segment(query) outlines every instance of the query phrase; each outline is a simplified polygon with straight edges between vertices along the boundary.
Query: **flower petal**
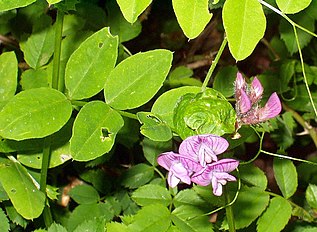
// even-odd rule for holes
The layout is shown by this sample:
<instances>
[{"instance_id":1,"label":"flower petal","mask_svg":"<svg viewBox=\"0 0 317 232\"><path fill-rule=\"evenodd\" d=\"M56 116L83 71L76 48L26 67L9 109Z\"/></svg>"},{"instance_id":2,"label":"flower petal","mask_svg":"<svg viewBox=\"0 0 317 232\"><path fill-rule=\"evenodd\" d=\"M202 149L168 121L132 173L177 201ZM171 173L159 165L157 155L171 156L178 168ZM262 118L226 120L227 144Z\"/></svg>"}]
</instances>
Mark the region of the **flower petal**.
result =
<instances>
[{"instance_id":1,"label":"flower petal","mask_svg":"<svg viewBox=\"0 0 317 232\"><path fill-rule=\"evenodd\" d=\"M224 173L230 172L234 170L238 167L239 163L239 161L232 159L222 159L218 161L208 165L206 169L207 169L207 171L211 172L211 171L215 172L219 172Z\"/></svg>"},{"instance_id":2,"label":"flower petal","mask_svg":"<svg viewBox=\"0 0 317 232\"><path fill-rule=\"evenodd\" d=\"M259 121L262 122L275 117L281 112L282 108L280 100L276 93L274 92L270 97L264 107L259 109L258 114Z\"/></svg>"},{"instance_id":3,"label":"flower petal","mask_svg":"<svg viewBox=\"0 0 317 232\"><path fill-rule=\"evenodd\" d=\"M177 186L177 185L180 181L180 179L173 174L175 173L169 172L168 175L167 182L168 180L168 185L173 188Z\"/></svg>"},{"instance_id":4,"label":"flower petal","mask_svg":"<svg viewBox=\"0 0 317 232\"><path fill-rule=\"evenodd\" d=\"M239 92L241 92L241 96L240 97L237 101L238 107L238 113L243 114L247 113L250 109L251 109L252 105L251 101L246 93L242 90Z\"/></svg>"},{"instance_id":5,"label":"flower petal","mask_svg":"<svg viewBox=\"0 0 317 232\"><path fill-rule=\"evenodd\" d=\"M256 103L257 102L261 99L263 92L263 87L261 83L260 82L257 77L255 77L252 82L251 85L251 92L250 97L252 104Z\"/></svg>"},{"instance_id":6,"label":"flower petal","mask_svg":"<svg viewBox=\"0 0 317 232\"><path fill-rule=\"evenodd\" d=\"M157 159L158 164L167 170L170 170L170 168L175 161L179 160L178 154L173 152L166 152L161 154L160 154Z\"/></svg>"},{"instance_id":7,"label":"flower petal","mask_svg":"<svg viewBox=\"0 0 317 232\"><path fill-rule=\"evenodd\" d=\"M235 91L244 89L246 85L246 84L245 80L240 72L237 72L237 74L235 82Z\"/></svg>"},{"instance_id":8,"label":"flower petal","mask_svg":"<svg viewBox=\"0 0 317 232\"><path fill-rule=\"evenodd\" d=\"M172 173L172 174L183 182L187 184L190 184L191 182L188 171L183 165L182 163L176 163L172 165L170 169L170 173L168 174ZM172 187L171 184L170 186Z\"/></svg>"}]
</instances>

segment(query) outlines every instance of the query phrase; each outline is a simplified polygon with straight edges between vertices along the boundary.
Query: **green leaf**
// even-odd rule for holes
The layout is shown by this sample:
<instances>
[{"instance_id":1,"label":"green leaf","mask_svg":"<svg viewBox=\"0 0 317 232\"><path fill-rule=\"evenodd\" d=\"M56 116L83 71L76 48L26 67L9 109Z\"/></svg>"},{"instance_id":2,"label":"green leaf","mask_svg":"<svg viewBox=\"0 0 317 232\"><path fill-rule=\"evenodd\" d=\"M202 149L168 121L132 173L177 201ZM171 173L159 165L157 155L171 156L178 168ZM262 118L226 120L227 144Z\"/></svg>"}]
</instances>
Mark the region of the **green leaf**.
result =
<instances>
[{"instance_id":1,"label":"green leaf","mask_svg":"<svg viewBox=\"0 0 317 232\"><path fill-rule=\"evenodd\" d=\"M212 15L208 9L208 0L189 0L185 1L181 0L173 0L172 2L174 11L177 19L184 33L189 39L193 39L197 37L204 29L212 17Z\"/></svg>"},{"instance_id":2,"label":"green leaf","mask_svg":"<svg viewBox=\"0 0 317 232\"><path fill-rule=\"evenodd\" d=\"M105 220L101 218L96 218L91 220L85 221L78 226L74 231L75 232L86 232L90 231L99 232L105 232Z\"/></svg>"},{"instance_id":3,"label":"green leaf","mask_svg":"<svg viewBox=\"0 0 317 232\"><path fill-rule=\"evenodd\" d=\"M85 204L77 206L70 216L68 220L67 227L68 231L74 231L77 227L81 228L81 224L85 224L85 221L94 220L102 220L109 221L113 218L114 214L113 209L112 209L110 204L106 203L97 203L93 204Z\"/></svg>"},{"instance_id":4,"label":"green leaf","mask_svg":"<svg viewBox=\"0 0 317 232\"><path fill-rule=\"evenodd\" d=\"M236 229L240 229L249 226L256 218L260 216L265 209L269 203L269 194L261 190L257 187L253 187L249 188L244 186L240 191L237 199L232 207L235 221ZM222 229L228 229L227 221L225 220L222 225Z\"/></svg>"},{"instance_id":5,"label":"green leaf","mask_svg":"<svg viewBox=\"0 0 317 232\"><path fill-rule=\"evenodd\" d=\"M251 54L260 40L263 38L266 26L266 19L261 5L258 0L227 0L224 5L223 10L223 21L225 30L229 45L230 52L237 61L243 60Z\"/></svg>"},{"instance_id":6,"label":"green leaf","mask_svg":"<svg viewBox=\"0 0 317 232\"><path fill-rule=\"evenodd\" d=\"M292 213L292 207L289 202L285 199L281 197L273 197L275 198L271 199L270 203L267 209L261 216L257 222L257 231L260 232L280 232L286 225L291 217Z\"/></svg>"},{"instance_id":7,"label":"green leaf","mask_svg":"<svg viewBox=\"0 0 317 232\"><path fill-rule=\"evenodd\" d=\"M179 191L173 200L173 205L174 203L175 207L179 207L183 205L187 205L194 206L200 208L210 209L210 207L208 203L199 196L197 192L194 191L196 190L190 189L184 189L186 190Z\"/></svg>"},{"instance_id":8,"label":"green leaf","mask_svg":"<svg viewBox=\"0 0 317 232\"><path fill-rule=\"evenodd\" d=\"M109 222L111 223L107 223L106 226L107 230L105 231L110 232L129 232L127 225L121 223L115 222Z\"/></svg>"},{"instance_id":9,"label":"green leaf","mask_svg":"<svg viewBox=\"0 0 317 232\"><path fill-rule=\"evenodd\" d=\"M0 0L0 11L5 11L17 8L24 7L31 4L32 3L36 1L37 0L9 0L11 1L5 0Z\"/></svg>"},{"instance_id":10,"label":"green leaf","mask_svg":"<svg viewBox=\"0 0 317 232\"><path fill-rule=\"evenodd\" d=\"M88 98L93 96L102 90L107 77L115 65L117 58L118 42L118 38L111 35L108 28L106 27L95 33L83 42L71 56L68 61L65 72L65 83L70 98L78 100Z\"/></svg>"},{"instance_id":11,"label":"green leaf","mask_svg":"<svg viewBox=\"0 0 317 232\"><path fill-rule=\"evenodd\" d=\"M111 184L109 176L102 170L101 169L98 169L94 170L88 170L81 174L80 177L82 179L87 182L92 184L95 189L102 193L107 193L109 192L111 188Z\"/></svg>"},{"instance_id":12,"label":"green leaf","mask_svg":"<svg viewBox=\"0 0 317 232\"><path fill-rule=\"evenodd\" d=\"M57 224L54 222L55 223L51 224L47 231L48 232L67 232L67 231L62 225L58 224Z\"/></svg>"},{"instance_id":13,"label":"green leaf","mask_svg":"<svg viewBox=\"0 0 317 232\"><path fill-rule=\"evenodd\" d=\"M131 231L162 231L162 232L166 231L169 227L171 223L170 220L170 213L168 209L164 206L160 204L153 204L145 206L134 216L134 219L132 223L128 226L130 232Z\"/></svg>"},{"instance_id":14,"label":"green leaf","mask_svg":"<svg viewBox=\"0 0 317 232\"><path fill-rule=\"evenodd\" d=\"M273 165L274 175L277 183L283 195L286 199L292 196L295 192L297 188L298 184L298 180L296 168L291 160L275 158L274 159Z\"/></svg>"},{"instance_id":15,"label":"green leaf","mask_svg":"<svg viewBox=\"0 0 317 232\"><path fill-rule=\"evenodd\" d=\"M137 19L140 14L149 6L152 1L153 0L132 0L134 1L126 0L117 0L117 2L126 20L130 23L134 23Z\"/></svg>"},{"instance_id":16,"label":"green leaf","mask_svg":"<svg viewBox=\"0 0 317 232\"><path fill-rule=\"evenodd\" d=\"M225 97L230 97L234 95L234 84L238 70L236 66L230 66L222 68L216 75L213 84L213 88L218 91L222 93ZM232 83L231 85L229 84Z\"/></svg>"},{"instance_id":17,"label":"green leaf","mask_svg":"<svg viewBox=\"0 0 317 232\"><path fill-rule=\"evenodd\" d=\"M198 93L201 89L200 87L192 86L183 86L185 87L181 87L164 92L154 103L152 107L151 112L160 116L162 120L166 122L171 128L174 128L173 119L174 113L174 109L177 105L177 103L182 96L188 93Z\"/></svg>"},{"instance_id":18,"label":"green leaf","mask_svg":"<svg viewBox=\"0 0 317 232\"><path fill-rule=\"evenodd\" d=\"M15 94L17 86L18 65L16 57L14 52L5 52L7 53L2 53L0 56L0 94L1 92L0 98L0 102L3 102L11 99Z\"/></svg>"},{"instance_id":19,"label":"green leaf","mask_svg":"<svg viewBox=\"0 0 317 232\"><path fill-rule=\"evenodd\" d=\"M19 43L24 54L24 58L26 61L32 68L37 69L46 64L49 60L53 54L54 50L54 27L51 26L51 18L46 15L42 15L34 24L32 33L30 37L24 42Z\"/></svg>"},{"instance_id":20,"label":"green leaf","mask_svg":"<svg viewBox=\"0 0 317 232\"><path fill-rule=\"evenodd\" d=\"M168 79L166 82L169 86L173 88L183 86L202 86L202 82L198 79L192 77L194 73L192 69L188 68L185 66L178 66L168 75Z\"/></svg>"},{"instance_id":21,"label":"green leaf","mask_svg":"<svg viewBox=\"0 0 317 232\"><path fill-rule=\"evenodd\" d=\"M309 184L308 188L306 190L306 199L308 203L313 209L317 209L317 185L311 184Z\"/></svg>"},{"instance_id":22,"label":"green leaf","mask_svg":"<svg viewBox=\"0 0 317 232\"><path fill-rule=\"evenodd\" d=\"M143 152L145 157L148 162L154 166L156 166L158 165L156 160L158 155L163 152L172 150L172 140L165 142L159 142L153 141L147 138L144 138L141 144L142 146Z\"/></svg>"},{"instance_id":23,"label":"green leaf","mask_svg":"<svg viewBox=\"0 0 317 232\"><path fill-rule=\"evenodd\" d=\"M171 218L173 222L181 232L212 232L213 228L212 223L209 222L209 217L207 216L202 216L205 212L196 207L195 207L188 205L182 205L180 206L175 208L173 212L172 213Z\"/></svg>"},{"instance_id":24,"label":"green leaf","mask_svg":"<svg viewBox=\"0 0 317 232\"><path fill-rule=\"evenodd\" d=\"M14 162L8 159L0 158L0 181L3 187L4 188L17 212L27 219L32 219L36 218L40 216L44 208L45 204L45 194L38 190L37 186L35 186L35 181L26 170L24 167L17 162Z\"/></svg>"},{"instance_id":25,"label":"green leaf","mask_svg":"<svg viewBox=\"0 0 317 232\"><path fill-rule=\"evenodd\" d=\"M137 115L139 121L143 124L140 129L142 134L147 137L154 141L169 141L172 137L172 132L169 126L168 126L158 117L152 113L148 112L138 112Z\"/></svg>"},{"instance_id":26,"label":"green leaf","mask_svg":"<svg viewBox=\"0 0 317 232\"><path fill-rule=\"evenodd\" d=\"M2 209L0 209L0 227L3 232L9 232L10 228L10 225L7 217L6 216L6 215Z\"/></svg>"},{"instance_id":27,"label":"green leaf","mask_svg":"<svg viewBox=\"0 0 317 232\"><path fill-rule=\"evenodd\" d=\"M221 136L226 133L233 133L235 129L236 114L232 106L226 99L226 98L217 91L213 89L208 89L204 92L201 92L197 94L187 94L182 97L178 103L175 109L174 118L174 122L175 130L183 140L188 137L199 134L213 134Z\"/></svg>"},{"instance_id":28,"label":"green leaf","mask_svg":"<svg viewBox=\"0 0 317 232\"><path fill-rule=\"evenodd\" d=\"M116 109L122 110L136 108L148 102L156 93L162 85L170 69L172 60L172 52L162 49L158 49L142 53L139 53L129 57L120 63L110 74L107 78L104 90L105 100L111 106Z\"/></svg>"},{"instance_id":29,"label":"green leaf","mask_svg":"<svg viewBox=\"0 0 317 232\"><path fill-rule=\"evenodd\" d=\"M114 110L111 109L108 105L103 102L99 101L92 101L85 105L80 111L75 120L73 128L73 133L72 137L70 141L70 145L71 153L74 159L78 161L86 161L94 159L110 151L114 143L116 135L123 125L123 120L120 114Z\"/></svg>"},{"instance_id":30,"label":"green leaf","mask_svg":"<svg viewBox=\"0 0 317 232\"><path fill-rule=\"evenodd\" d=\"M262 170L252 164L250 164L246 165L240 166L240 178L248 185L259 187L259 189L264 190L266 189L268 181L266 176Z\"/></svg>"},{"instance_id":31,"label":"green leaf","mask_svg":"<svg viewBox=\"0 0 317 232\"><path fill-rule=\"evenodd\" d=\"M164 187L157 185L150 184L142 186L133 192L132 197L132 198L138 205L143 206L153 204L161 204L165 206L167 206L171 203L172 199L169 191Z\"/></svg>"},{"instance_id":32,"label":"green leaf","mask_svg":"<svg viewBox=\"0 0 317 232\"><path fill-rule=\"evenodd\" d=\"M70 150L70 145L68 141L65 145L56 148L52 147L51 150L50 160L49 164L49 168L53 168L58 166L64 163L72 158ZM34 153L30 152L31 153L19 153L17 157L18 161L25 165L25 166L37 169L41 169L42 165L43 152L38 153Z\"/></svg>"},{"instance_id":33,"label":"green leaf","mask_svg":"<svg viewBox=\"0 0 317 232\"><path fill-rule=\"evenodd\" d=\"M16 210L12 204L6 204L5 207L6 212L10 220L14 223L20 226L25 229L27 227L28 223L28 221L21 216Z\"/></svg>"},{"instance_id":34,"label":"green leaf","mask_svg":"<svg viewBox=\"0 0 317 232\"><path fill-rule=\"evenodd\" d=\"M131 188L137 188L147 183L153 178L154 174L154 170L151 166L144 164L141 163L134 166L129 169L123 174L122 179L121 185Z\"/></svg>"},{"instance_id":35,"label":"green leaf","mask_svg":"<svg viewBox=\"0 0 317 232\"><path fill-rule=\"evenodd\" d=\"M23 90L32 89L32 88L49 87L49 83L48 82L49 78L49 74L48 70L40 69L35 70L33 69L28 69L22 73L21 78L20 84L21 84Z\"/></svg>"},{"instance_id":36,"label":"green leaf","mask_svg":"<svg viewBox=\"0 0 317 232\"><path fill-rule=\"evenodd\" d=\"M50 5L55 4L62 1L64 0L46 0Z\"/></svg>"},{"instance_id":37,"label":"green leaf","mask_svg":"<svg viewBox=\"0 0 317 232\"><path fill-rule=\"evenodd\" d=\"M71 103L67 99L61 92L50 88L38 88L23 91L14 96L5 106L0 113L0 135L4 138L18 140L22 140L32 138L41 138L54 133L62 128L67 122L71 115L72 109Z\"/></svg>"},{"instance_id":38,"label":"green leaf","mask_svg":"<svg viewBox=\"0 0 317 232\"><path fill-rule=\"evenodd\" d=\"M313 0L300 0L302 1L294 0L276 0L276 2L279 8L283 13L288 14L293 14L301 11L307 7L309 6L312 1Z\"/></svg>"},{"instance_id":39,"label":"green leaf","mask_svg":"<svg viewBox=\"0 0 317 232\"><path fill-rule=\"evenodd\" d=\"M70 197L79 204L86 204L97 203L100 199L100 197L97 191L92 186L88 185L77 185L76 187L72 188L70 192L69 193Z\"/></svg>"},{"instance_id":40,"label":"green leaf","mask_svg":"<svg viewBox=\"0 0 317 232\"><path fill-rule=\"evenodd\" d=\"M281 40L282 39L283 40L287 48L287 49L291 54L291 55L298 51L298 45L297 45L294 33L293 27L286 21L282 20L279 27ZM300 25L310 31L314 31L315 29L315 20L309 16L310 15L303 13L301 13L296 15L291 19L293 20L300 23ZM298 38L300 46L301 49L308 45L311 40L313 37L309 34L301 30L297 30Z\"/></svg>"}]
</instances>

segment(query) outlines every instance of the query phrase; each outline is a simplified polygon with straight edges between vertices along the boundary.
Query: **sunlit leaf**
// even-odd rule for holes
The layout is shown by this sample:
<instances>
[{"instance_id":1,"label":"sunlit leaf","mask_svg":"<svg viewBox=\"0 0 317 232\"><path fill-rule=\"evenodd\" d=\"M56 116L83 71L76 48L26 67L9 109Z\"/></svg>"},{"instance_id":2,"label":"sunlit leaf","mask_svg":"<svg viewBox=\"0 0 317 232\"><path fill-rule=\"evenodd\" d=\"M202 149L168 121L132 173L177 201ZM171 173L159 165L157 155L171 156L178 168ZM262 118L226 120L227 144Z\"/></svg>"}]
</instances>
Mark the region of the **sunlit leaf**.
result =
<instances>
[{"instance_id":1,"label":"sunlit leaf","mask_svg":"<svg viewBox=\"0 0 317 232\"><path fill-rule=\"evenodd\" d=\"M258 0L227 0L224 5L223 10L223 20L224 26L228 40L230 52L237 61L245 59L247 57L252 53L259 41L263 38L266 26L266 19L261 5Z\"/></svg>"},{"instance_id":2,"label":"sunlit leaf","mask_svg":"<svg viewBox=\"0 0 317 232\"><path fill-rule=\"evenodd\" d=\"M118 38L111 35L108 28L104 28L95 33L83 42L71 56L68 61L65 72L65 85L69 92L70 99L77 99L77 100L91 97L101 91L104 86L107 77L115 65L117 57L118 43Z\"/></svg>"},{"instance_id":3,"label":"sunlit leaf","mask_svg":"<svg viewBox=\"0 0 317 232\"><path fill-rule=\"evenodd\" d=\"M12 9L23 7L29 5L37 0L9 0L11 1L4 0L0 0L0 11L6 11Z\"/></svg>"},{"instance_id":4,"label":"sunlit leaf","mask_svg":"<svg viewBox=\"0 0 317 232\"><path fill-rule=\"evenodd\" d=\"M317 185L311 184L310 183L306 191L306 199L308 203L312 208L317 209Z\"/></svg>"},{"instance_id":5,"label":"sunlit leaf","mask_svg":"<svg viewBox=\"0 0 317 232\"><path fill-rule=\"evenodd\" d=\"M210 20L212 16L208 9L208 0L185 0L187 1L179 0L172 0L173 8L176 15L178 21L184 33L189 39L193 39L197 37L204 29Z\"/></svg>"},{"instance_id":6,"label":"sunlit leaf","mask_svg":"<svg viewBox=\"0 0 317 232\"><path fill-rule=\"evenodd\" d=\"M276 0L276 2L278 6L281 10L283 13L288 14L293 14L303 10L304 9L309 6L312 1L313 0L299 0L301 1L295 0Z\"/></svg>"},{"instance_id":7,"label":"sunlit leaf","mask_svg":"<svg viewBox=\"0 0 317 232\"><path fill-rule=\"evenodd\" d=\"M125 18L128 22L133 23L137 20L138 16L149 6L152 1L153 0L117 0L117 2Z\"/></svg>"},{"instance_id":8,"label":"sunlit leaf","mask_svg":"<svg viewBox=\"0 0 317 232\"><path fill-rule=\"evenodd\" d=\"M0 209L0 227L3 232L9 232L10 226L8 219L6 216L6 215L2 209Z\"/></svg>"},{"instance_id":9,"label":"sunlit leaf","mask_svg":"<svg viewBox=\"0 0 317 232\"><path fill-rule=\"evenodd\" d=\"M15 53L13 52L12 52L1 53L0 58L0 102L2 101L6 101L12 98L16 92L17 84L18 65Z\"/></svg>"},{"instance_id":10,"label":"sunlit leaf","mask_svg":"<svg viewBox=\"0 0 317 232\"><path fill-rule=\"evenodd\" d=\"M243 181L246 182L247 185L258 187L262 190L265 190L267 186L268 181L266 176L262 170L252 164L247 164L249 165L244 165L240 167L240 176Z\"/></svg>"},{"instance_id":11,"label":"sunlit leaf","mask_svg":"<svg viewBox=\"0 0 317 232\"><path fill-rule=\"evenodd\" d=\"M85 105L80 111L75 120L73 128L73 133L72 137L70 141L70 145L71 153L74 159L78 161L86 161L94 159L110 151L115 141L116 135L120 129L123 125L123 119L119 113L111 109L108 105L103 102L99 101L92 101Z\"/></svg>"},{"instance_id":12,"label":"sunlit leaf","mask_svg":"<svg viewBox=\"0 0 317 232\"><path fill-rule=\"evenodd\" d=\"M158 185L149 184L147 185L142 186L132 193L132 198L138 205L143 206L152 204L156 203L161 204L167 206L170 204L172 199L169 191L164 187L162 187Z\"/></svg>"},{"instance_id":13,"label":"sunlit leaf","mask_svg":"<svg viewBox=\"0 0 317 232\"><path fill-rule=\"evenodd\" d=\"M67 122L71 115L72 109L71 103L67 99L61 92L50 88L38 88L36 89L31 89L23 91L13 97L5 106L0 113L0 135L3 137L8 139L21 140L32 138L41 138L54 133L62 128Z\"/></svg>"},{"instance_id":14,"label":"sunlit leaf","mask_svg":"<svg viewBox=\"0 0 317 232\"><path fill-rule=\"evenodd\" d=\"M42 212L44 208L45 202L45 195L35 185L34 181L24 167L17 162L14 162L8 159L0 158L0 181L11 201L18 213L22 215L25 219L33 219L38 217Z\"/></svg>"},{"instance_id":15,"label":"sunlit leaf","mask_svg":"<svg viewBox=\"0 0 317 232\"><path fill-rule=\"evenodd\" d=\"M104 90L105 100L111 106L116 109L122 110L136 108L148 102L157 92L161 87L170 69L172 60L172 52L166 50L159 49L141 53L139 53L129 57L116 66L107 78Z\"/></svg>"}]
</instances>

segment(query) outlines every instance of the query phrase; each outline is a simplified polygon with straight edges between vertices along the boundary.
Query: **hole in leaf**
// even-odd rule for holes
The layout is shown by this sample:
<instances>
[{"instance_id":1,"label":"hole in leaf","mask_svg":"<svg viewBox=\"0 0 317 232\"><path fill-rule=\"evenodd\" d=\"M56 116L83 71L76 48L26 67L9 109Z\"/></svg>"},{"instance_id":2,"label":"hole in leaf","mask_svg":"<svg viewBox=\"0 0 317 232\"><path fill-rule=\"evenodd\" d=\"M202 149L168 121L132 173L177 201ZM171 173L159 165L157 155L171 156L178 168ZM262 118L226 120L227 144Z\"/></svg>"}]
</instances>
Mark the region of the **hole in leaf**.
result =
<instances>
[{"instance_id":1,"label":"hole in leaf","mask_svg":"<svg viewBox=\"0 0 317 232\"><path fill-rule=\"evenodd\" d=\"M101 41L98 45L99 48L102 48L104 44L105 43L101 43Z\"/></svg>"},{"instance_id":2,"label":"hole in leaf","mask_svg":"<svg viewBox=\"0 0 317 232\"><path fill-rule=\"evenodd\" d=\"M39 156L35 157L39 160L42 158Z\"/></svg>"},{"instance_id":3,"label":"hole in leaf","mask_svg":"<svg viewBox=\"0 0 317 232\"><path fill-rule=\"evenodd\" d=\"M108 139L110 139L110 134L111 134L107 128L101 128L101 136L100 137L102 142L103 142Z\"/></svg>"},{"instance_id":4,"label":"hole in leaf","mask_svg":"<svg viewBox=\"0 0 317 232\"><path fill-rule=\"evenodd\" d=\"M14 188L13 188L9 191L12 193L16 193L16 189Z\"/></svg>"}]
</instances>

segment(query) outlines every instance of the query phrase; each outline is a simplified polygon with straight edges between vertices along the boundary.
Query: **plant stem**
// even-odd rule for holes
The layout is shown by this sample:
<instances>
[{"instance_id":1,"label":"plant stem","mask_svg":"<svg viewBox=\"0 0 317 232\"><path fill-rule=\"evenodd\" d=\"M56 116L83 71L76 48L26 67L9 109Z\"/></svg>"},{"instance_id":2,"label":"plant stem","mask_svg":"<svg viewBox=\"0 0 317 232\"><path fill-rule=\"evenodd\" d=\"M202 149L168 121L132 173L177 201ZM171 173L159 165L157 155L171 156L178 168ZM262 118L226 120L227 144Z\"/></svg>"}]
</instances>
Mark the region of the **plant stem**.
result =
<instances>
[{"instance_id":1,"label":"plant stem","mask_svg":"<svg viewBox=\"0 0 317 232\"><path fill-rule=\"evenodd\" d=\"M59 74L60 70L60 64L61 48L62 36L63 24L64 16L64 12L60 11L57 11L57 13L55 25L55 44L53 62L52 84L52 88L57 89L62 92L64 91L64 76L60 76Z\"/></svg>"},{"instance_id":2,"label":"plant stem","mask_svg":"<svg viewBox=\"0 0 317 232\"><path fill-rule=\"evenodd\" d=\"M213 72L222 54L227 43L227 39L225 36L224 38L217 54L209 69L205 79L202 85L201 90L202 92L205 91L207 86L209 82Z\"/></svg>"},{"instance_id":3,"label":"plant stem","mask_svg":"<svg viewBox=\"0 0 317 232\"><path fill-rule=\"evenodd\" d=\"M282 155L274 153L269 152L262 150L261 151L262 153L276 157L287 159L301 162L306 163L313 165L316 165L317 167L317 163L306 160L301 159L288 156L284 155Z\"/></svg>"},{"instance_id":4,"label":"plant stem","mask_svg":"<svg viewBox=\"0 0 317 232\"><path fill-rule=\"evenodd\" d=\"M236 231L235 226L234 217L232 207L233 206L229 205L230 201L230 195L228 190L226 186L223 186L224 190L225 198L225 202L228 206L224 209L226 209L226 215L229 228L229 232L234 232Z\"/></svg>"},{"instance_id":5,"label":"plant stem","mask_svg":"<svg viewBox=\"0 0 317 232\"><path fill-rule=\"evenodd\" d=\"M118 111L120 114L121 115L125 117L133 119L138 120L137 116L134 114L129 112L123 111Z\"/></svg>"},{"instance_id":6,"label":"plant stem","mask_svg":"<svg viewBox=\"0 0 317 232\"><path fill-rule=\"evenodd\" d=\"M261 136L259 136L258 132L253 128L259 137L260 139L259 149L257 153L253 158L248 161L244 162L240 162L240 165L245 165L251 163L256 160L258 156L259 156L261 152L262 146L264 135L266 133L262 132Z\"/></svg>"},{"instance_id":7,"label":"plant stem","mask_svg":"<svg viewBox=\"0 0 317 232\"><path fill-rule=\"evenodd\" d=\"M316 128L312 127L308 122L304 120L302 116L288 106L286 104L282 103L283 109L288 112L290 112L296 121L308 132L314 143L316 148L317 148L317 133Z\"/></svg>"}]
</instances>

